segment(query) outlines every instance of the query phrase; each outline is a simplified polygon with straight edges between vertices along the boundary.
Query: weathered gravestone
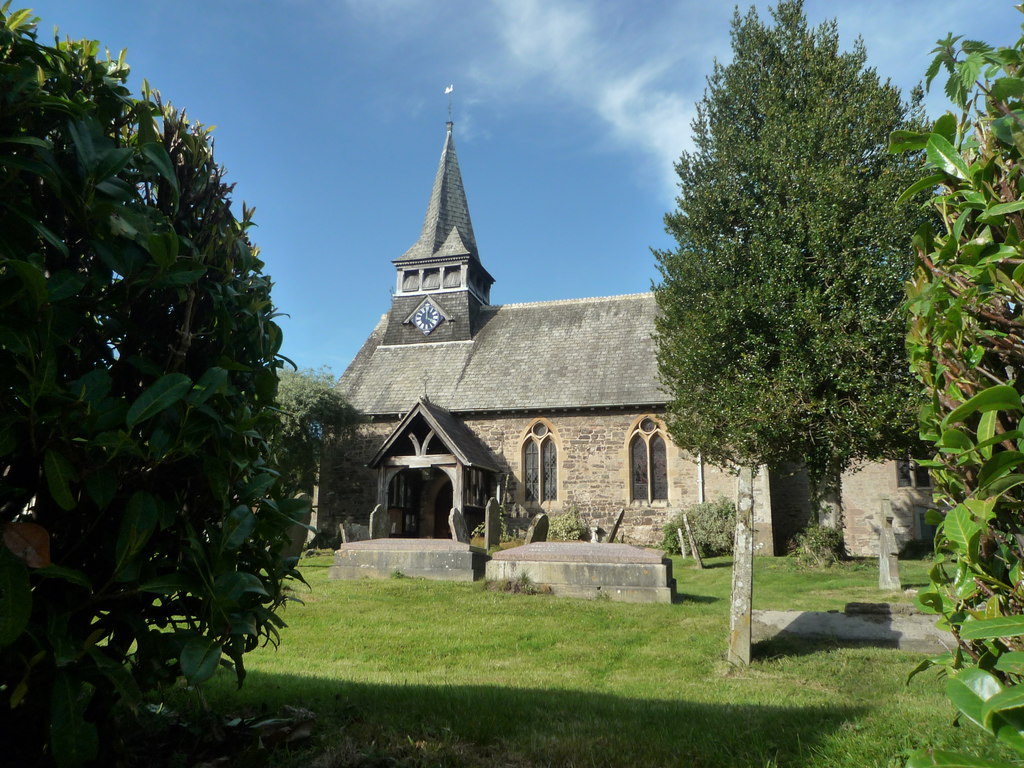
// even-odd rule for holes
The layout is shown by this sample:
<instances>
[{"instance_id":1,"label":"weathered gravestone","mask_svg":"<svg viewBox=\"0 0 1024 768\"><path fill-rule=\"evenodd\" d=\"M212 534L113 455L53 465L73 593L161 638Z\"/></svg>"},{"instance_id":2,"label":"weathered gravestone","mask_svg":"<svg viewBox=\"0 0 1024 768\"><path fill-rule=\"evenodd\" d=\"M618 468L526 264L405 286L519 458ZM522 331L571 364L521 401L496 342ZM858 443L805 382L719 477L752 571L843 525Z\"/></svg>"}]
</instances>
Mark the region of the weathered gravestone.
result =
<instances>
[{"instance_id":1,"label":"weathered gravestone","mask_svg":"<svg viewBox=\"0 0 1024 768\"><path fill-rule=\"evenodd\" d=\"M524 544L528 544L536 542L546 542L549 528L549 519L546 513L537 513L532 519L526 533Z\"/></svg>"},{"instance_id":2,"label":"weathered gravestone","mask_svg":"<svg viewBox=\"0 0 1024 768\"><path fill-rule=\"evenodd\" d=\"M883 590L902 590L902 585L899 571L898 554L898 547L893 529L893 516L890 499L886 498L882 500L877 524L879 535L879 588Z\"/></svg>"},{"instance_id":3,"label":"weathered gravestone","mask_svg":"<svg viewBox=\"0 0 1024 768\"><path fill-rule=\"evenodd\" d=\"M607 543L614 543L615 538L618 534L625 512L625 508L620 508L619 512L610 534L607 540Z\"/></svg>"},{"instance_id":4,"label":"weathered gravestone","mask_svg":"<svg viewBox=\"0 0 1024 768\"><path fill-rule=\"evenodd\" d=\"M449 526L451 533L452 539L459 542L468 544L470 541L470 533L464 517L461 511L456 508L452 508L449 514Z\"/></svg>"},{"instance_id":5,"label":"weathered gravestone","mask_svg":"<svg viewBox=\"0 0 1024 768\"><path fill-rule=\"evenodd\" d=\"M485 507L485 549L489 551L492 547L496 547L500 541L500 524L501 508L495 498L489 498Z\"/></svg>"},{"instance_id":6,"label":"weathered gravestone","mask_svg":"<svg viewBox=\"0 0 1024 768\"><path fill-rule=\"evenodd\" d=\"M370 539L388 538L390 534L390 517L383 505L378 504L371 513L370 518Z\"/></svg>"},{"instance_id":7,"label":"weathered gravestone","mask_svg":"<svg viewBox=\"0 0 1024 768\"><path fill-rule=\"evenodd\" d=\"M737 491L737 516L734 545L734 557L733 561L728 659L733 664L743 666L749 665L751 658L751 638L753 575L753 470L749 467L742 467L739 472Z\"/></svg>"},{"instance_id":8,"label":"weathered gravestone","mask_svg":"<svg viewBox=\"0 0 1024 768\"><path fill-rule=\"evenodd\" d=\"M679 544L681 557L686 558L689 556L688 551L689 550L686 539L681 528L677 528L676 531Z\"/></svg>"}]
</instances>

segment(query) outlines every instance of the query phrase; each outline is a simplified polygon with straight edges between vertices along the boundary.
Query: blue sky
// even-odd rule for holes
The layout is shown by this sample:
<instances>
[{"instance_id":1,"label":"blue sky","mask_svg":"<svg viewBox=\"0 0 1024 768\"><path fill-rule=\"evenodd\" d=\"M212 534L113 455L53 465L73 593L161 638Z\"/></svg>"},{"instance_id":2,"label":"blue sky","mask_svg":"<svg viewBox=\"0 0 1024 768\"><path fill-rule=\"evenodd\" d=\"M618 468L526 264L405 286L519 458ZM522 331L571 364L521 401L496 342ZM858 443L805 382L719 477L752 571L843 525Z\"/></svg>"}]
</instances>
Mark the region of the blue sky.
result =
<instances>
[{"instance_id":1,"label":"blue sky","mask_svg":"<svg viewBox=\"0 0 1024 768\"><path fill-rule=\"evenodd\" d=\"M728 31L734 3L698 0L180 0L17 0L40 16L40 37L94 38L115 53L127 47L135 93L143 78L193 119L216 126L216 156L236 186L233 200L256 206L255 238L273 278L285 336L283 352L301 367L329 366L340 375L389 303L396 259L417 239L441 149L448 104L443 88L452 83L455 139L481 258L495 279L491 301L509 303L647 291L657 274L650 249L672 247L661 220L675 200L673 162L690 144L690 121L714 59L730 60ZM1005 45L1018 38L1023 17L1005 0L808 0L805 11L813 23L836 18L845 49L863 37L871 65L906 91L923 77L935 40L950 32ZM946 109L938 86L928 100L934 115ZM772 3L756 2L763 17Z\"/></svg>"}]
</instances>

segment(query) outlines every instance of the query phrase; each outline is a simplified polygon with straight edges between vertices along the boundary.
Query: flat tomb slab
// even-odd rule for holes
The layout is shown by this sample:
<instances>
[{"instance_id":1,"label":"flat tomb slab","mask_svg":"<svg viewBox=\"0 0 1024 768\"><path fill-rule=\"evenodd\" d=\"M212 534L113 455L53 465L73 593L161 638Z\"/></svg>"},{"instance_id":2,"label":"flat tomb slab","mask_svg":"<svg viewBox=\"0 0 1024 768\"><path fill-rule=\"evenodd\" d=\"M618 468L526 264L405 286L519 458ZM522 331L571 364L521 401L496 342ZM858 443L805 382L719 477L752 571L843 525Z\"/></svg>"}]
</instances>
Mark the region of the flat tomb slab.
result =
<instances>
[{"instance_id":1,"label":"flat tomb slab","mask_svg":"<svg viewBox=\"0 0 1024 768\"><path fill-rule=\"evenodd\" d=\"M487 556L483 550L458 541L442 539L415 539L389 538L354 542L344 545L335 552L334 561L328 573L328 579L389 578L397 571L406 576L427 579L453 581L472 581L482 577Z\"/></svg>"},{"instance_id":2,"label":"flat tomb slab","mask_svg":"<svg viewBox=\"0 0 1024 768\"><path fill-rule=\"evenodd\" d=\"M653 602L672 603L675 593L671 562L659 553L624 544L595 544L580 542L538 542L494 553L485 570L486 578L493 581L515 581L525 576L535 584L549 587L553 594L560 596L590 598L605 596L613 600L629 602Z\"/></svg>"},{"instance_id":3,"label":"flat tomb slab","mask_svg":"<svg viewBox=\"0 0 1024 768\"><path fill-rule=\"evenodd\" d=\"M952 649L956 644L952 634L935 626L937 617L906 610L901 606L880 604L876 610L857 604L849 604L844 612L833 611L817 612L754 610L752 618L752 633L754 642L778 637L799 637L839 643L859 644L895 648L906 651L936 654Z\"/></svg>"}]
</instances>

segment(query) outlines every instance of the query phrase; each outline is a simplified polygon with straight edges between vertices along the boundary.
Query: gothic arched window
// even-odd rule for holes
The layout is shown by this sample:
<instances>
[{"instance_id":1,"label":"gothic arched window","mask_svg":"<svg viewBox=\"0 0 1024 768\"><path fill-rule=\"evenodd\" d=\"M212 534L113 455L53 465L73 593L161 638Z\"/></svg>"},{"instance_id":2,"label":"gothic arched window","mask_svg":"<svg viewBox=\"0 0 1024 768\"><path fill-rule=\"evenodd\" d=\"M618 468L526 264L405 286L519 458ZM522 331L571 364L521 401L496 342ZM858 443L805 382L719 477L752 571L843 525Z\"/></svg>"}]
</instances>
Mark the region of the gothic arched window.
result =
<instances>
[{"instance_id":1,"label":"gothic arched window","mask_svg":"<svg viewBox=\"0 0 1024 768\"><path fill-rule=\"evenodd\" d=\"M630 488L632 501L651 503L655 501L668 501L667 445L659 427L653 419L646 417L637 424L632 433L629 443Z\"/></svg>"},{"instance_id":2,"label":"gothic arched window","mask_svg":"<svg viewBox=\"0 0 1024 768\"><path fill-rule=\"evenodd\" d=\"M557 447L552 433L547 424L539 420L532 425L523 441L523 476L524 498L526 502L540 503L557 499Z\"/></svg>"}]
</instances>

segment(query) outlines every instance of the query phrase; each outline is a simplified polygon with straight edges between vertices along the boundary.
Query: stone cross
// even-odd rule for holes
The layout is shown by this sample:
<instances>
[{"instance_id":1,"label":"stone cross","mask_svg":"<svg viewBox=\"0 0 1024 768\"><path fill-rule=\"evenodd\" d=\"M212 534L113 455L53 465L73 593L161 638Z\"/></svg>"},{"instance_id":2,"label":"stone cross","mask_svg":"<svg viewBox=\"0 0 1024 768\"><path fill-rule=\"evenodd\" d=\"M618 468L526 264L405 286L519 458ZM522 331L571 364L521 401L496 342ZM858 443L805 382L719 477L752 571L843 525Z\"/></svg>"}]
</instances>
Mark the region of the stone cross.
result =
<instances>
[{"instance_id":1,"label":"stone cross","mask_svg":"<svg viewBox=\"0 0 1024 768\"><path fill-rule=\"evenodd\" d=\"M610 534L607 540L607 543L614 543L615 538L617 535L625 513L625 508L620 508L619 512Z\"/></svg>"},{"instance_id":2,"label":"stone cross","mask_svg":"<svg viewBox=\"0 0 1024 768\"><path fill-rule=\"evenodd\" d=\"M878 545L879 557L879 589L886 590L902 590L902 585L899 571L898 554L898 547L892 525L894 519L889 498L883 498L878 518L879 541Z\"/></svg>"},{"instance_id":3,"label":"stone cross","mask_svg":"<svg viewBox=\"0 0 1024 768\"><path fill-rule=\"evenodd\" d=\"M492 547L496 547L500 540L500 521L501 509L496 499L492 497L487 502L485 508L485 548L489 551Z\"/></svg>"},{"instance_id":4,"label":"stone cross","mask_svg":"<svg viewBox=\"0 0 1024 768\"><path fill-rule=\"evenodd\" d=\"M753 575L753 470L749 467L742 467L739 472L737 491L737 512L732 577L729 642L727 658L733 665L748 666L751 659L751 634Z\"/></svg>"},{"instance_id":5,"label":"stone cross","mask_svg":"<svg viewBox=\"0 0 1024 768\"><path fill-rule=\"evenodd\" d=\"M524 543L528 544L536 542L545 542L547 538L549 526L549 519L546 513L538 513L533 517L527 530Z\"/></svg>"},{"instance_id":6,"label":"stone cross","mask_svg":"<svg viewBox=\"0 0 1024 768\"><path fill-rule=\"evenodd\" d=\"M390 534L390 516L383 505L378 504L371 513L370 518L370 538L375 539L388 538Z\"/></svg>"},{"instance_id":7,"label":"stone cross","mask_svg":"<svg viewBox=\"0 0 1024 768\"><path fill-rule=\"evenodd\" d=\"M470 541L470 534L464 517L460 509L452 508L449 514L448 522L451 533L452 539L459 542L468 544Z\"/></svg>"}]
</instances>

